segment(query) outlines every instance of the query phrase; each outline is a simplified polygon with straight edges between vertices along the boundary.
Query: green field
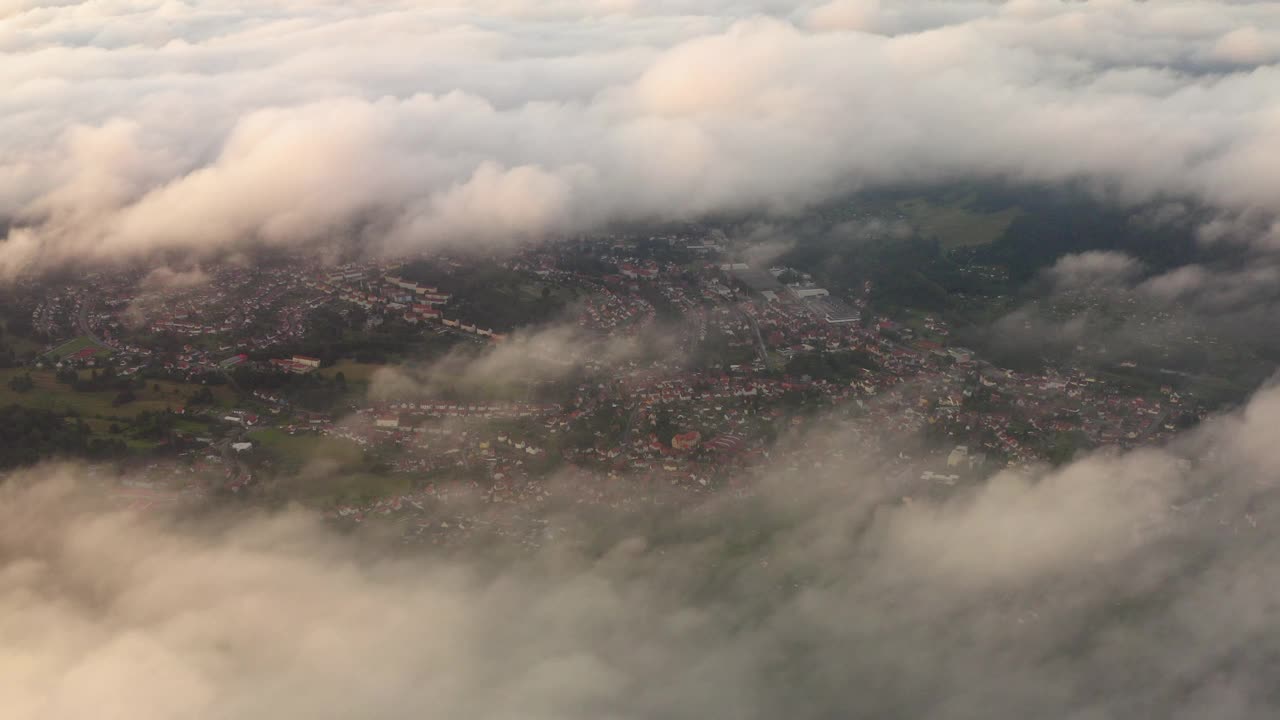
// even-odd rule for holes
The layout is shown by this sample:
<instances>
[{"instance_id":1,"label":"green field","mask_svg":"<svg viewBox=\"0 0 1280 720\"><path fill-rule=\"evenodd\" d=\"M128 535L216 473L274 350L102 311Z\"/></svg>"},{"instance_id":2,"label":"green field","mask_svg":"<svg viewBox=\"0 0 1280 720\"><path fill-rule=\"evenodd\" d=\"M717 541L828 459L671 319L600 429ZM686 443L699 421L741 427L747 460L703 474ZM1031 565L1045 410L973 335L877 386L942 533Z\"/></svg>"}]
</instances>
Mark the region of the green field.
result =
<instances>
[{"instance_id":1,"label":"green field","mask_svg":"<svg viewBox=\"0 0 1280 720\"><path fill-rule=\"evenodd\" d=\"M283 470L276 482L285 497L315 501L325 504L361 502L408 490L411 481L407 476L374 473L362 447L349 440L307 433L292 435L280 429L266 428L250 432L250 438L259 443L264 450L278 458Z\"/></svg>"},{"instance_id":2,"label":"green field","mask_svg":"<svg viewBox=\"0 0 1280 720\"><path fill-rule=\"evenodd\" d=\"M155 441L138 439L132 436L129 432L131 426L127 420L116 420L104 418L80 418L90 429L96 438L104 439L121 440L132 450L152 450L159 444ZM117 431L112 432L113 425Z\"/></svg>"},{"instance_id":3,"label":"green field","mask_svg":"<svg viewBox=\"0 0 1280 720\"><path fill-rule=\"evenodd\" d=\"M405 474L382 475L365 472L330 472L301 473L279 477L276 481L276 490L282 497L314 503L324 507L342 504L366 504L376 499L407 492L412 488L412 480Z\"/></svg>"},{"instance_id":4,"label":"green field","mask_svg":"<svg viewBox=\"0 0 1280 720\"><path fill-rule=\"evenodd\" d=\"M114 417L131 418L145 411L176 410L185 406L186 400L198 390L200 386L168 381L148 381L145 388L134 390L137 400L114 408L112 402L118 391L77 392L67 385L58 383L53 371L30 371L20 368L10 369L0 369L0 405L16 404L28 407L56 411L73 410L85 417ZM35 388L23 393L13 391L8 384L11 378L30 373ZM234 402L234 392L225 387L212 387L214 397L221 405L231 406Z\"/></svg>"},{"instance_id":5,"label":"green field","mask_svg":"<svg viewBox=\"0 0 1280 720\"><path fill-rule=\"evenodd\" d=\"M97 345L94 341L87 336L81 336L67 341L49 351L47 355L62 359L88 348L100 348L96 356L101 356L108 355L110 351Z\"/></svg>"},{"instance_id":6,"label":"green field","mask_svg":"<svg viewBox=\"0 0 1280 720\"><path fill-rule=\"evenodd\" d=\"M986 212L973 207L977 195L972 193L941 204L921 197L898 201L895 206L925 237L936 236L945 248L952 248L985 245L997 240L1024 211L1017 208L1009 208L996 212Z\"/></svg>"},{"instance_id":7,"label":"green field","mask_svg":"<svg viewBox=\"0 0 1280 720\"><path fill-rule=\"evenodd\" d=\"M268 450L278 455L283 463L290 466L299 467L312 460L330 460L341 467L354 467L363 462L364 452L359 444L343 438L327 437L308 432L291 435L283 430L272 428L251 431L250 437Z\"/></svg>"}]
</instances>

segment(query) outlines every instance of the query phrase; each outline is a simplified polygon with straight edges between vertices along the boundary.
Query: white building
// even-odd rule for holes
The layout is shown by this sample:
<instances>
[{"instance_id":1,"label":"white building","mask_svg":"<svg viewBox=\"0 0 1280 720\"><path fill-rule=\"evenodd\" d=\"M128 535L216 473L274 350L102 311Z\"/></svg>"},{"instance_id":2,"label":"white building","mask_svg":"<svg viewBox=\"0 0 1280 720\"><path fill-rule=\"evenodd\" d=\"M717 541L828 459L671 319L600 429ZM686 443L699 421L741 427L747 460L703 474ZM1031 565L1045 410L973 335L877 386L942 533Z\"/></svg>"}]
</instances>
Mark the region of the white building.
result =
<instances>
[{"instance_id":1,"label":"white building","mask_svg":"<svg viewBox=\"0 0 1280 720\"><path fill-rule=\"evenodd\" d=\"M798 298L802 299L816 297L826 297L830 295L829 291L824 288L812 287L807 288L793 288L793 291Z\"/></svg>"}]
</instances>

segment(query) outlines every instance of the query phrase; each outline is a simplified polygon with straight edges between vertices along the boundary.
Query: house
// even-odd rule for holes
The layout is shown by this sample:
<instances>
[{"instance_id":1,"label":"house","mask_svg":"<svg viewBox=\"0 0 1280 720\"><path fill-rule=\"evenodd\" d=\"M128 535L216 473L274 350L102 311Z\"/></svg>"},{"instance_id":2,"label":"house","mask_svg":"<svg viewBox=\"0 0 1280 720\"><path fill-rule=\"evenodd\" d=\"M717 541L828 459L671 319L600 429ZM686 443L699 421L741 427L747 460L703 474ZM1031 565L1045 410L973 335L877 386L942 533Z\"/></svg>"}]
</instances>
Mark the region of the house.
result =
<instances>
[{"instance_id":1,"label":"house","mask_svg":"<svg viewBox=\"0 0 1280 720\"><path fill-rule=\"evenodd\" d=\"M641 278L646 278L651 279L657 277L658 273L658 269L655 264L637 265L629 263L623 263L620 267L620 272L623 276L634 279Z\"/></svg>"},{"instance_id":2,"label":"house","mask_svg":"<svg viewBox=\"0 0 1280 720\"><path fill-rule=\"evenodd\" d=\"M691 450L699 445L701 437L699 432L695 430L673 436L671 442L672 448L678 450Z\"/></svg>"}]
</instances>

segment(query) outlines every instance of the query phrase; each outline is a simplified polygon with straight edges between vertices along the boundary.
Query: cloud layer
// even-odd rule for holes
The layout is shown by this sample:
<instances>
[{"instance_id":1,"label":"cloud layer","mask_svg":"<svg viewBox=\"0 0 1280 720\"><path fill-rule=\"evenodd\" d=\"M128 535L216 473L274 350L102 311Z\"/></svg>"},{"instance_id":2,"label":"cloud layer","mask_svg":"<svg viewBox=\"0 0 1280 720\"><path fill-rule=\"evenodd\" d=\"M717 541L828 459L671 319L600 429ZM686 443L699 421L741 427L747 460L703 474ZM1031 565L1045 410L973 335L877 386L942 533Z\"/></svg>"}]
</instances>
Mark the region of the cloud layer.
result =
<instances>
[{"instance_id":1,"label":"cloud layer","mask_svg":"<svg viewBox=\"0 0 1280 720\"><path fill-rule=\"evenodd\" d=\"M677 219L739 208L793 210L836 193L879 184L978 177L1026 181L1084 181L1121 200L1184 195L1262 223L1279 207L1274 157L1280 154L1280 13L1273 4L1187 0L1175 3L960 2L837 0L826 4L736 0L707 3L606 0L350 3L226 2L216 6L143 0L52 3L11 0L0 4L0 86L0 215L16 224L0 251L5 270L74 257L114 258L169 247L205 253L252 243L280 244L354 237L374 251L450 243L515 242L632 219Z\"/></svg>"},{"instance_id":2,"label":"cloud layer","mask_svg":"<svg viewBox=\"0 0 1280 720\"><path fill-rule=\"evenodd\" d=\"M1225 364L1232 355L1258 358L1248 376L1270 373L1280 347L1268 332L1260 332L1280 310L1280 267L1274 254L1263 254L1206 264L1188 264L1158 273L1132 256L1110 250L1064 255L1044 271L1033 290L1044 292L1043 296L1001 317L975 339L997 349L1044 355L1064 352L1082 342L1107 351L1093 359L1111 362L1166 356L1163 362L1198 372L1215 372L1220 378L1233 376ZM1185 353L1189 348L1219 344L1225 351Z\"/></svg>"},{"instance_id":3,"label":"cloud layer","mask_svg":"<svg viewBox=\"0 0 1280 720\"><path fill-rule=\"evenodd\" d=\"M13 720L84 717L183 718L368 717L580 718L1069 717L1264 718L1276 714L1273 677L1280 541L1274 471L1280 461L1273 434L1280 417L1280 390L1268 389L1237 414L1216 419L1166 448L1090 456L1055 471L1004 475L941 499L880 474L868 457L804 471L771 466L756 500L712 501L693 513L666 508L653 518L621 510L566 531L531 555L479 549L456 555L393 556L331 533L302 511L228 518L147 518L97 508L77 486L75 467L48 467L11 480L0 491L0 711Z\"/></svg>"}]
</instances>

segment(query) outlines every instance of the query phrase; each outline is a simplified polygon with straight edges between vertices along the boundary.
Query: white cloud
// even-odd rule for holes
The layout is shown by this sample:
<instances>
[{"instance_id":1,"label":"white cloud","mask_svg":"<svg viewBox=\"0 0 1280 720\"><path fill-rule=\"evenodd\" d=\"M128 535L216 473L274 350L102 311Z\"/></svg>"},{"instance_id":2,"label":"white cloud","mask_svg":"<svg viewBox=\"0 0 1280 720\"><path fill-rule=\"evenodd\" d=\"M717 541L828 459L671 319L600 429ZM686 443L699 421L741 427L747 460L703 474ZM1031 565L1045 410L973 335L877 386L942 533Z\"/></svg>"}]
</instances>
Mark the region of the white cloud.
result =
<instances>
[{"instance_id":1,"label":"white cloud","mask_svg":"<svg viewBox=\"0 0 1280 720\"><path fill-rule=\"evenodd\" d=\"M204 517L138 516L97 506L91 493L77 492L75 467L46 467L11 478L0 493L0 715L17 720L70 717L201 718L345 717L614 718L733 716L742 718L923 715L945 718L1126 716L1138 708L1153 716L1255 718L1274 716L1271 668L1280 516L1274 507L1280 389L1263 389L1242 412L1218 419L1162 448L1093 455L1057 470L998 475L990 483L932 499L881 475L869 458L854 458L808 473L768 466L758 500L709 502L697 512L604 511L590 522L564 524L566 534L527 554L480 548L391 556L355 537L329 532L303 511ZM835 431L834 447L850 447Z\"/></svg>"},{"instance_id":2,"label":"white cloud","mask_svg":"<svg viewBox=\"0 0 1280 720\"><path fill-rule=\"evenodd\" d=\"M378 369L370 379L369 396L372 400L385 401L437 396L442 392L492 392L527 383L559 381L591 367L617 368L627 363L657 357L671 363L678 363L683 355L675 345L674 334L660 326L654 326L634 335L616 334L608 336L583 330L572 324L554 324L517 330L501 342L480 348L463 346L428 364L420 366L390 366Z\"/></svg>"},{"instance_id":3,"label":"white cloud","mask_svg":"<svg viewBox=\"0 0 1280 720\"><path fill-rule=\"evenodd\" d=\"M1063 255L1045 272L1058 289L1076 289L1092 286L1100 286L1104 288L1113 288L1125 282L1140 272L1143 267L1139 261L1123 253L1112 251L1088 251L1083 253Z\"/></svg>"},{"instance_id":4,"label":"white cloud","mask_svg":"<svg viewBox=\"0 0 1280 720\"><path fill-rule=\"evenodd\" d=\"M93 0L77 4L7 3L0 41L6 60L0 72L0 213L27 227L0 248L0 265L8 269L74 257L115 257L171 246L201 253L250 242L294 243L340 235L371 222L365 241L379 250L458 242L520 242L618 220L690 218L706 212L762 207L785 211L861 186L970 177L1046 182L1087 180L1120 201L1184 195L1230 212L1267 217L1275 213L1280 102L1279 10L1266 3L980 2L620 2L333 3L227 2L214 7L171 2Z\"/></svg>"}]
</instances>

